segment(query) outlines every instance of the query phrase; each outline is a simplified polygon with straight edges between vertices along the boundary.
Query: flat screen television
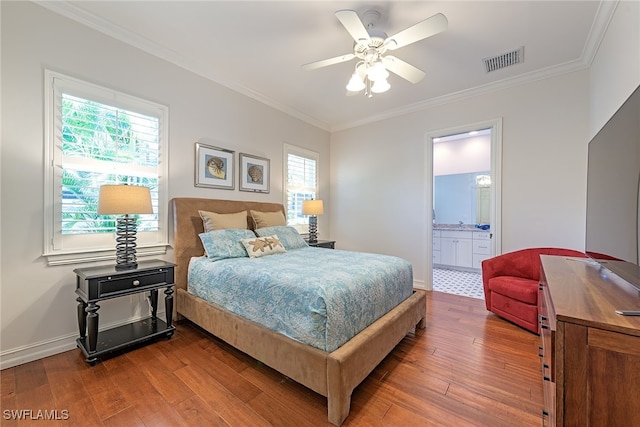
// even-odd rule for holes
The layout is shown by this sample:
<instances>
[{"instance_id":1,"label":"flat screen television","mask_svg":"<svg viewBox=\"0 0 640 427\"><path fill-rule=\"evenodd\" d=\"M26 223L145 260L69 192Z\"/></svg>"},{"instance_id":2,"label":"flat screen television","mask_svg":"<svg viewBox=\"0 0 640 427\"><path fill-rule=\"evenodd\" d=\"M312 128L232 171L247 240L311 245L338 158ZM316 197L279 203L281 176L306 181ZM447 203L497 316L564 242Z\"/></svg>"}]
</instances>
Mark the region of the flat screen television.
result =
<instances>
[{"instance_id":1,"label":"flat screen television","mask_svg":"<svg viewBox=\"0 0 640 427\"><path fill-rule=\"evenodd\" d=\"M585 252L601 265L640 290L640 165L640 85L589 143L588 160L586 227Z\"/></svg>"}]
</instances>

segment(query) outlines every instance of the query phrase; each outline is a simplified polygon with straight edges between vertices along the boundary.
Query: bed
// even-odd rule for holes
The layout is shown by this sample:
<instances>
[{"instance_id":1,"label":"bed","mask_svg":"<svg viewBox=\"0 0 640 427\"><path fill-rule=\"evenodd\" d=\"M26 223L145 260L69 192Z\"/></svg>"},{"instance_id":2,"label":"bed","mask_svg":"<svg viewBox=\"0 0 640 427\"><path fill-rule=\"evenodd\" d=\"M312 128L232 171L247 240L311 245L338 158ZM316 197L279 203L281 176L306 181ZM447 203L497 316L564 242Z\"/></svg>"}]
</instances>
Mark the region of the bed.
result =
<instances>
[{"instance_id":1,"label":"bed","mask_svg":"<svg viewBox=\"0 0 640 427\"><path fill-rule=\"evenodd\" d=\"M227 214L241 211L284 212L283 204L262 202L220 200L196 198L174 198L172 203L175 268L176 308L178 318L186 318L231 345L303 385L327 398L329 422L340 426L349 414L352 392L403 338L412 328L425 328L426 300L425 291L415 290L405 299L352 338L333 351L326 351L284 335L188 292L188 269L192 259L202 257L204 249L198 235L204 231L199 210ZM256 228L252 218L249 214L247 219L250 230ZM328 249L315 249L319 251L331 251Z\"/></svg>"}]
</instances>

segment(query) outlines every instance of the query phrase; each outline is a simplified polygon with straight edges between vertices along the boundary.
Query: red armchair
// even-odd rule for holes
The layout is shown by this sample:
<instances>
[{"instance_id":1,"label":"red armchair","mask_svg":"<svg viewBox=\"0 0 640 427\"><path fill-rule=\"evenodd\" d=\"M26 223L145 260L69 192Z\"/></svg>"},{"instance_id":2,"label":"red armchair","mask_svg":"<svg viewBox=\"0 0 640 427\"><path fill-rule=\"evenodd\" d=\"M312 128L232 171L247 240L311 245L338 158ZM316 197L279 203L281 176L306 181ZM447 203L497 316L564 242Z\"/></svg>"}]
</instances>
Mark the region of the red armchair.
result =
<instances>
[{"instance_id":1,"label":"red armchair","mask_svg":"<svg viewBox=\"0 0 640 427\"><path fill-rule=\"evenodd\" d=\"M518 325L532 332L539 334L538 309L538 293L541 263L540 255L552 255L576 257L586 257L585 253L574 250L559 248L529 248L503 254L492 258L487 259L482 262L482 276L486 308L497 315Z\"/></svg>"}]
</instances>

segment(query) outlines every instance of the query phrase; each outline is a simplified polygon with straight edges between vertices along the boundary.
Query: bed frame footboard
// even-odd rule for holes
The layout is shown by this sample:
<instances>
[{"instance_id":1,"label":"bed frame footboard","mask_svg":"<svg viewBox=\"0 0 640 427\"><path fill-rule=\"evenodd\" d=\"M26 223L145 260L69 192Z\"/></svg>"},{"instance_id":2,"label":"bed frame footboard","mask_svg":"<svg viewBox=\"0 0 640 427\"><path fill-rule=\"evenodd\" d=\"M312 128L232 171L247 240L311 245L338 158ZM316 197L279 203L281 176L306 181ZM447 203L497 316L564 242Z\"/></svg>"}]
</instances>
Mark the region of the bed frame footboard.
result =
<instances>
[{"instance_id":1,"label":"bed frame footboard","mask_svg":"<svg viewBox=\"0 0 640 427\"><path fill-rule=\"evenodd\" d=\"M345 420L349 413L351 396L352 392L395 347L412 328L424 328L426 312L426 296L424 291L415 291L412 296L374 323L361 332L341 347L328 355L327 365L328 401L328 418L331 423L339 426Z\"/></svg>"},{"instance_id":2,"label":"bed frame footboard","mask_svg":"<svg viewBox=\"0 0 640 427\"><path fill-rule=\"evenodd\" d=\"M338 426L345 420L349 413L352 392L404 337L411 329L423 327L426 314L426 296L424 291L418 290L409 298L372 324L334 352L328 353L293 340L190 294L183 289L178 289L176 296L177 300L178 314L188 319L229 344L294 380L327 398L329 422Z\"/></svg>"}]
</instances>

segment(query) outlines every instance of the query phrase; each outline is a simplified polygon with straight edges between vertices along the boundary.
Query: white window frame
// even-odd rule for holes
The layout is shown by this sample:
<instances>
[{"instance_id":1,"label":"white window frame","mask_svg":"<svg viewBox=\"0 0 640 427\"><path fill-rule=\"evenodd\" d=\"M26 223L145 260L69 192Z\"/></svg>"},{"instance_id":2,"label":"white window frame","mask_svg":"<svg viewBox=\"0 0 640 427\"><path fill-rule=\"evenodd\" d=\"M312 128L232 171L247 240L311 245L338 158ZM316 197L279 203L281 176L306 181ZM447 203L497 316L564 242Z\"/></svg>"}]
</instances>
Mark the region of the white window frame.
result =
<instances>
[{"instance_id":1,"label":"white window frame","mask_svg":"<svg viewBox=\"0 0 640 427\"><path fill-rule=\"evenodd\" d=\"M288 214L288 208L289 204L288 197L289 188L288 181L288 158L289 154L295 155L309 159L314 160L316 164L315 185L315 198L320 200L319 193L319 169L320 171L319 153L293 145L284 143L283 162L284 167L283 180L283 203L286 208ZM302 234L308 233L308 217L306 218L306 222L303 224L289 224L289 219L287 214L287 223L297 229Z\"/></svg>"},{"instance_id":2,"label":"white window frame","mask_svg":"<svg viewBox=\"0 0 640 427\"><path fill-rule=\"evenodd\" d=\"M158 179L158 231L141 232L137 233L137 255L140 257L165 254L168 243L168 182L168 107L46 69L44 76L45 161L44 166L44 241L43 256L47 259L48 265L57 265L108 260L115 260L115 233L104 233L84 235L82 239L66 239L62 233L62 167L61 160L62 154L61 143L61 130L56 125L57 108L61 108L62 92L86 99L159 118L160 129ZM114 173L120 172L114 165Z\"/></svg>"}]
</instances>

